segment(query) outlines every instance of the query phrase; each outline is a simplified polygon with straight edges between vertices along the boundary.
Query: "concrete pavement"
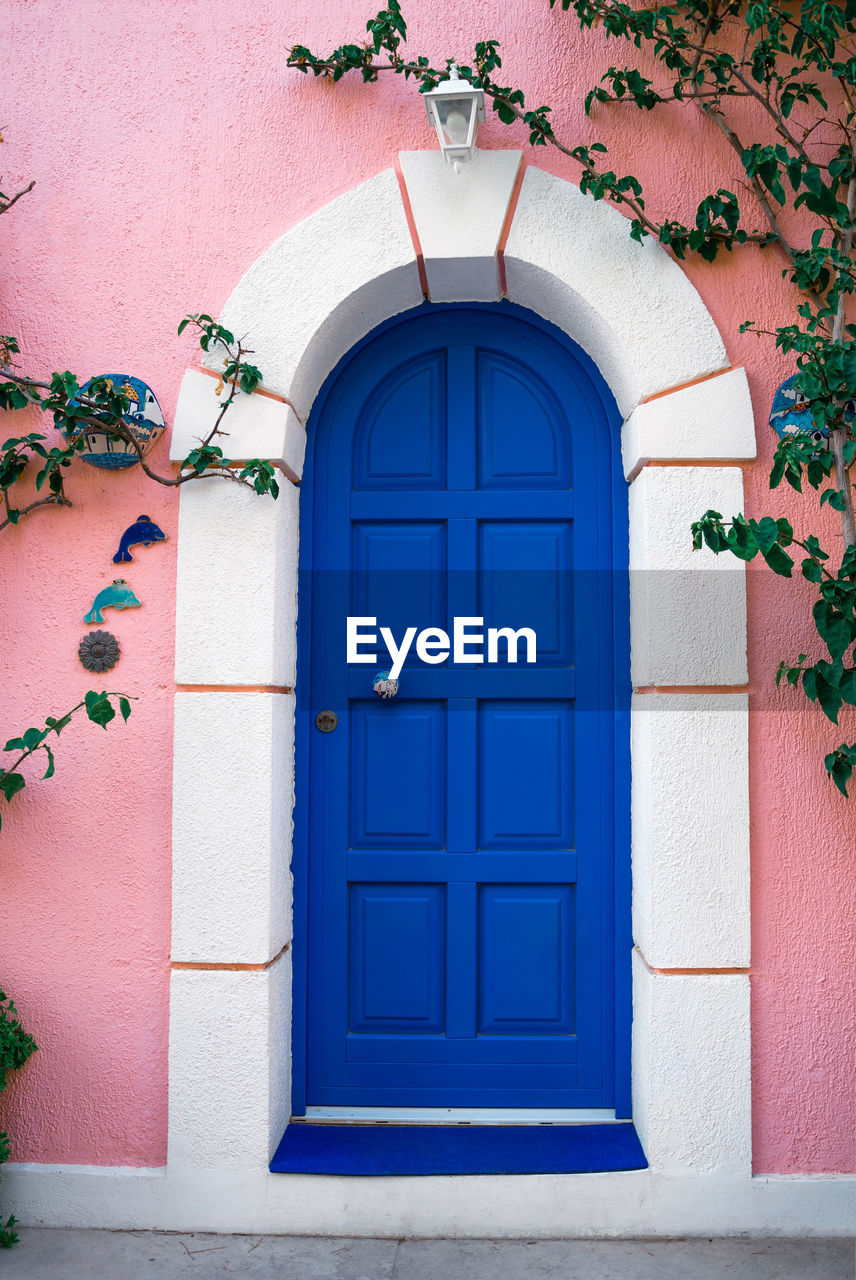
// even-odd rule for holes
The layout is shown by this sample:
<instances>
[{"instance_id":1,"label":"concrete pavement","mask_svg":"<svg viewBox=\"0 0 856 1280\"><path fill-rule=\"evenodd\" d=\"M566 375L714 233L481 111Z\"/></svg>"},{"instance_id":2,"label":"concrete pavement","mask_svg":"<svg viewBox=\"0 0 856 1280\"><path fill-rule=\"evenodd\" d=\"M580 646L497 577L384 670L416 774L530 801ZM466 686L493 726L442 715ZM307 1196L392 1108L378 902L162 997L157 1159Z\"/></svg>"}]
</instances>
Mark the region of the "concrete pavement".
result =
<instances>
[{"instance_id":1,"label":"concrete pavement","mask_svg":"<svg viewBox=\"0 0 856 1280\"><path fill-rule=\"evenodd\" d=\"M852 1241L826 1240L535 1241L337 1239L313 1237L254 1236L18 1228L22 1242L9 1251L0 1251L1 1280L195 1280L211 1280L227 1275L274 1280L669 1280L854 1280L854 1250Z\"/></svg>"}]
</instances>

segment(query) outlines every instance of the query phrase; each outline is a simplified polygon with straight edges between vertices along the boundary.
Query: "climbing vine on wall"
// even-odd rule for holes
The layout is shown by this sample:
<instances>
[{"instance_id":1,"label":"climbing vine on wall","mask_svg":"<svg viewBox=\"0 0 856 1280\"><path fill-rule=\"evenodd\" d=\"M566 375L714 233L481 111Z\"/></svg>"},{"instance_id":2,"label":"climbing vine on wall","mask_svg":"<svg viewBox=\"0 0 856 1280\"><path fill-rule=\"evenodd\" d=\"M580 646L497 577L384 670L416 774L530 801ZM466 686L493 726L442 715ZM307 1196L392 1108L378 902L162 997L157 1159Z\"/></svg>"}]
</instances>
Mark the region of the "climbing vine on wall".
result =
<instances>
[{"instance_id":1,"label":"climbing vine on wall","mask_svg":"<svg viewBox=\"0 0 856 1280\"><path fill-rule=\"evenodd\" d=\"M247 359L254 353L241 340L207 313L187 314L178 325L179 336L190 327L206 356L215 358L220 376L215 393L222 398L210 428L176 469L168 474L158 473L145 455L143 442L126 420L131 401L106 378L94 378L82 392L80 379L72 371L55 372L43 381L28 374L15 361L22 351L15 335L0 335L0 410L19 411L36 406L65 438L62 444L53 443L40 431L7 438L0 449L0 532L16 527L22 519L45 507L71 507L66 485L69 469L87 447L87 432L104 432L136 453L141 469L152 481L167 487L178 487L203 477L230 480L277 499L280 490L275 467L258 457L237 464L227 457L217 440L226 436L225 419L239 394L252 394L262 383L262 372ZM104 726L116 716L109 699L115 697L126 721L131 709L125 696L90 691L82 702L63 717L47 717L44 729L28 728L22 737L10 739L3 750L23 752L15 762L0 770L0 794L8 803L26 784L17 767L37 750L47 752L48 761L44 779L52 777L55 764L47 736L60 733L76 712L84 708L89 719ZM10 197L0 191L0 215L7 212L36 186L33 181ZM32 473L37 496L23 505L17 495L21 482Z\"/></svg>"},{"instance_id":2,"label":"climbing vine on wall","mask_svg":"<svg viewBox=\"0 0 856 1280\"><path fill-rule=\"evenodd\" d=\"M460 75L482 89L501 123L526 127L530 145L553 147L580 166L580 188L595 200L608 199L628 212L630 237L640 241L652 235L680 260L695 254L709 262L741 245L757 245L770 269L785 276L794 287L793 321L769 331L748 320L740 328L770 339L795 360L798 394L807 401L809 422L824 433L829 447L820 447L806 430L779 441L770 475L771 490L784 482L840 514L843 549L825 550L817 533L795 531L784 517L747 518L708 511L692 526L693 545L750 561L760 554L775 573L792 578L795 547L802 552L800 572L818 590L811 617L826 654L781 661L776 679L801 690L836 725L842 706L856 706L856 527L850 469L856 455L852 407L856 381L856 325L848 322L847 303L856 286L853 234L856 205L856 0L781 2L774 0L699 0L638 6L613 0L560 0L562 11L584 31L596 28L632 54L630 62L611 65L584 97L587 115L620 103L646 114L669 102L705 119L727 140L734 162L716 190L701 196L692 225L653 211L639 178L611 166L605 144L562 139L549 105L531 106L521 89L497 79L503 65L497 39L478 40L470 65L459 62ZM352 72L368 83L390 74L416 79L422 92L435 88L455 57L437 68L425 57L404 55L408 29L398 0L367 22L367 38L321 55L300 44L291 47L288 66L335 82ZM856 762L856 743L843 743L825 755L826 771L844 796ZM656 194L662 206L668 191Z\"/></svg>"},{"instance_id":3,"label":"climbing vine on wall","mask_svg":"<svg viewBox=\"0 0 856 1280\"><path fill-rule=\"evenodd\" d=\"M179 334L192 325L204 353L218 353L222 362L218 391L223 399L210 429L180 465L177 473L159 474L144 455L143 444L125 419L131 403L107 378L95 378L82 393L79 378L69 371L54 374L46 382L24 375L11 361L21 352L17 338L0 335L0 409L19 410L34 405L51 416L54 426L66 436L65 446L50 445L43 433L33 433L7 439L0 450L0 485L4 508L0 531L43 506L71 506L65 487L66 471L86 448L86 431L107 431L112 438L128 445L135 452L144 473L156 483L174 488L204 476L226 479L252 487L257 493L278 496L279 488L274 467L269 462L254 458L242 464L233 463L214 440L224 435L224 419L239 393L251 394L262 382L262 372L246 358L253 353L226 328L205 313L186 315L177 328ZM45 494L22 508L15 505L14 488L36 462L35 487Z\"/></svg>"},{"instance_id":4,"label":"climbing vine on wall","mask_svg":"<svg viewBox=\"0 0 856 1280\"><path fill-rule=\"evenodd\" d=\"M0 793L7 803L26 787L26 777L18 770L30 758L41 752L46 765L43 780L52 777L55 771L55 759L50 739L52 734L57 737L79 711L85 711L86 716L91 722L105 728L117 716L111 700L115 698L122 718L126 723L131 713L129 697L121 693L88 691L83 700L61 717L47 717L43 728L30 727L19 736L8 740L3 748L3 752L16 753L14 760L8 763L8 767L0 768ZM2 813L0 813L0 827L2 827Z\"/></svg>"},{"instance_id":5,"label":"climbing vine on wall","mask_svg":"<svg viewBox=\"0 0 856 1280\"><path fill-rule=\"evenodd\" d=\"M20 1069L38 1047L32 1035L26 1032L19 1020L14 1002L0 989L0 1093L6 1087L8 1070ZM11 1215L4 1223L0 1218L0 1248L9 1248L19 1240L15 1231L16 1219ZM8 1160L10 1152L8 1134L0 1130L0 1164Z\"/></svg>"}]
</instances>

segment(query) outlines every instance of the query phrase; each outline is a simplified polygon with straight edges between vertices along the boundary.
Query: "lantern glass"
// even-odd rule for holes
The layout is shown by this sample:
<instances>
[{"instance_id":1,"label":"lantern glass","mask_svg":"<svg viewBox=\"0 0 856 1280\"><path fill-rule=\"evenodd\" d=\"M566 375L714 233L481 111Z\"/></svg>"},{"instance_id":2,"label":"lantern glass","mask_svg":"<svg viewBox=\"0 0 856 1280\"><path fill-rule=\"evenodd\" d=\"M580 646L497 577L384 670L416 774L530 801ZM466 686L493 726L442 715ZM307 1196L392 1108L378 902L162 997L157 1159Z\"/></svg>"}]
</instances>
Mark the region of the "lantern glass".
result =
<instances>
[{"instance_id":1,"label":"lantern glass","mask_svg":"<svg viewBox=\"0 0 856 1280\"><path fill-rule=\"evenodd\" d=\"M436 131L442 152L457 171L472 158L475 148L478 125L484 118L484 93L459 77L458 68L452 65L449 79L441 82L435 90L424 95L428 117Z\"/></svg>"},{"instance_id":2,"label":"lantern glass","mask_svg":"<svg viewBox=\"0 0 856 1280\"><path fill-rule=\"evenodd\" d=\"M436 104L437 117L445 145L450 147L469 146L473 122L475 103L456 97L451 97Z\"/></svg>"}]
</instances>

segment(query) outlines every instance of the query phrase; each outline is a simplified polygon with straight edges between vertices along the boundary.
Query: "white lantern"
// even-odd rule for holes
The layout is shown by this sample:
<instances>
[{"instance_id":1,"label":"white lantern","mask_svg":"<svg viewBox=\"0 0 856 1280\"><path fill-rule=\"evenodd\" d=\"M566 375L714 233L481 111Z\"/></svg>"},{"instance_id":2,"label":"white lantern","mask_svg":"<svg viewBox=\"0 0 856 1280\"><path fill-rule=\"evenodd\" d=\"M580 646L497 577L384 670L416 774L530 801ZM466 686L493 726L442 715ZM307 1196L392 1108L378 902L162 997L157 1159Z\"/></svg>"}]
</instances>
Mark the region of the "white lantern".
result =
<instances>
[{"instance_id":1,"label":"white lantern","mask_svg":"<svg viewBox=\"0 0 856 1280\"><path fill-rule=\"evenodd\" d=\"M435 90L423 94L429 120L435 127L442 151L447 160L458 173L462 165L470 161L475 151L478 126L485 118L484 92L461 78L456 64L450 64L449 79L440 82Z\"/></svg>"}]
</instances>

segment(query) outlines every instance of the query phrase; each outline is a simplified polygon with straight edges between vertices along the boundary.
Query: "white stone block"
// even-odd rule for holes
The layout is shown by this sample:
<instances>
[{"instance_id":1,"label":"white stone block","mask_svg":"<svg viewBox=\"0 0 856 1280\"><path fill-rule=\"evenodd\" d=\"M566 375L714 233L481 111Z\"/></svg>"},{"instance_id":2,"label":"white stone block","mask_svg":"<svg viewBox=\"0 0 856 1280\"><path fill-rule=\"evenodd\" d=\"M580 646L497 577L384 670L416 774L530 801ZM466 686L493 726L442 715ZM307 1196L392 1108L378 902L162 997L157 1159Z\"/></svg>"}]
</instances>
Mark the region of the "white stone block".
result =
<instances>
[{"instance_id":1,"label":"white stone block","mask_svg":"<svg viewBox=\"0 0 856 1280\"><path fill-rule=\"evenodd\" d=\"M219 692L179 693L175 700L173 810L172 956L175 961L206 963L266 963L291 937L290 878L293 784L294 696L281 694Z\"/></svg>"},{"instance_id":2,"label":"white stone block","mask_svg":"<svg viewBox=\"0 0 856 1280\"><path fill-rule=\"evenodd\" d=\"M652 460L750 460L756 457L756 445L754 419L745 368L737 368L638 405L625 424L622 433L622 451L625 475L630 479L642 465Z\"/></svg>"},{"instance_id":3,"label":"white stone block","mask_svg":"<svg viewBox=\"0 0 856 1280\"><path fill-rule=\"evenodd\" d=\"M633 1117L650 1165L659 1174L683 1172L688 1174L747 1175L751 1173L750 983L747 975L661 975L651 972L638 953L634 954L633 1065Z\"/></svg>"},{"instance_id":4,"label":"white stone block","mask_svg":"<svg viewBox=\"0 0 856 1280\"><path fill-rule=\"evenodd\" d=\"M258 393L248 394L238 391L223 419L220 430L225 433L214 438L212 443L222 449L224 457L238 461L258 458L280 464L291 479L299 479L302 473L305 445L305 431L288 405L272 396ZM218 419L227 389L216 395L219 380L206 371L188 369L183 378L174 420L170 448L170 461L181 462L206 437Z\"/></svg>"},{"instance_id":5,"label":"white stone block","mask_svg":"<svg viewBox=\"0 0 856 1280\"><path fill-rule=\"evenodd\" d=\"M632 717L633 893L634 940L651 966L666 968L747 968L750 962L750 869L748 768L748 695L742 694L646 694L634 696Z\"/></svg>"},{"instance_id":6,"label":"white stone block","mask_svg":"<svg viewBox=\"0 0 856 1280\"><path fill-rule=\"evenodd\" d=\"M744 564L727 552L716 556L706 547L692 551L691 524L711 508L719 511L728 519L743 508L742 473L738 468L657 466L644 469L630 486L631 669L634 686L667 685L739 685L747 682L745 574Z\"/></svg>"},{"instance_id":7,"label":"white stone block","mask_svg":"<svg viewBox=\"0 0 856 1280\"><path fill-rule=\"evenodd\" d=\"M283 478L277 500L221 479L191 481L180 489L176 617L176 680L177 684L295 686L298 516L298 489Z\"/></svg>"},{"instance_id":8,"label":"white stone block","mask_svg":"<svg viewBox=\"0 0 856 1280\"><path fill-rule=\"evenodd\" d=\"M430 296L433 302L494 301L499 298L497 251L522 157L522 151L476 151L472 161L456 173L437 149L400 153L401 167L424 260Z\"/></svg>"},{"instance_id":9,"label":"white stone block","mask_svg":"<svg viewBox=\"0 0 856 1280\"><path fill-rule=\"evenodd\" d=\"M263 372L266 386L291 397L304 420L324 379L353 344L386 319L423 301L414 248L395 173L388 169L326 205L290 229L253 264L237 285L223 311L222 321L233 333L244 335L255 353L252 360Z\"/></svg>"},{"instance_id":10,"label":"white stone block","mask_svg":"<svg viewBox=\"0 0 856 1280\"><path fill-rule=\"evenodd\" d=\"M194 1170L264 1170L290 1115L289 1045L286 1032L290 1005L291 964L288 952L266 969L252 971L174 970L171 977L170 1010L168 1166L170 1174Z\"/></svg>"},{"instance_id":11,"label":"white stone block","mask_svg":"<svg viewBox=\"0 0 856 1280\"><path fill-rule=\"evenodd\" d=\"M625 418L642 399L726 367L728 362L722 339L702 300L677 263L650 237L640 244L630 239L630 220L603 201L595 202L574 185L530 166L526 171L504 254L509 299L530 308L563 329L590 354L609 384Z\"/></svg>"}]
</instances>

